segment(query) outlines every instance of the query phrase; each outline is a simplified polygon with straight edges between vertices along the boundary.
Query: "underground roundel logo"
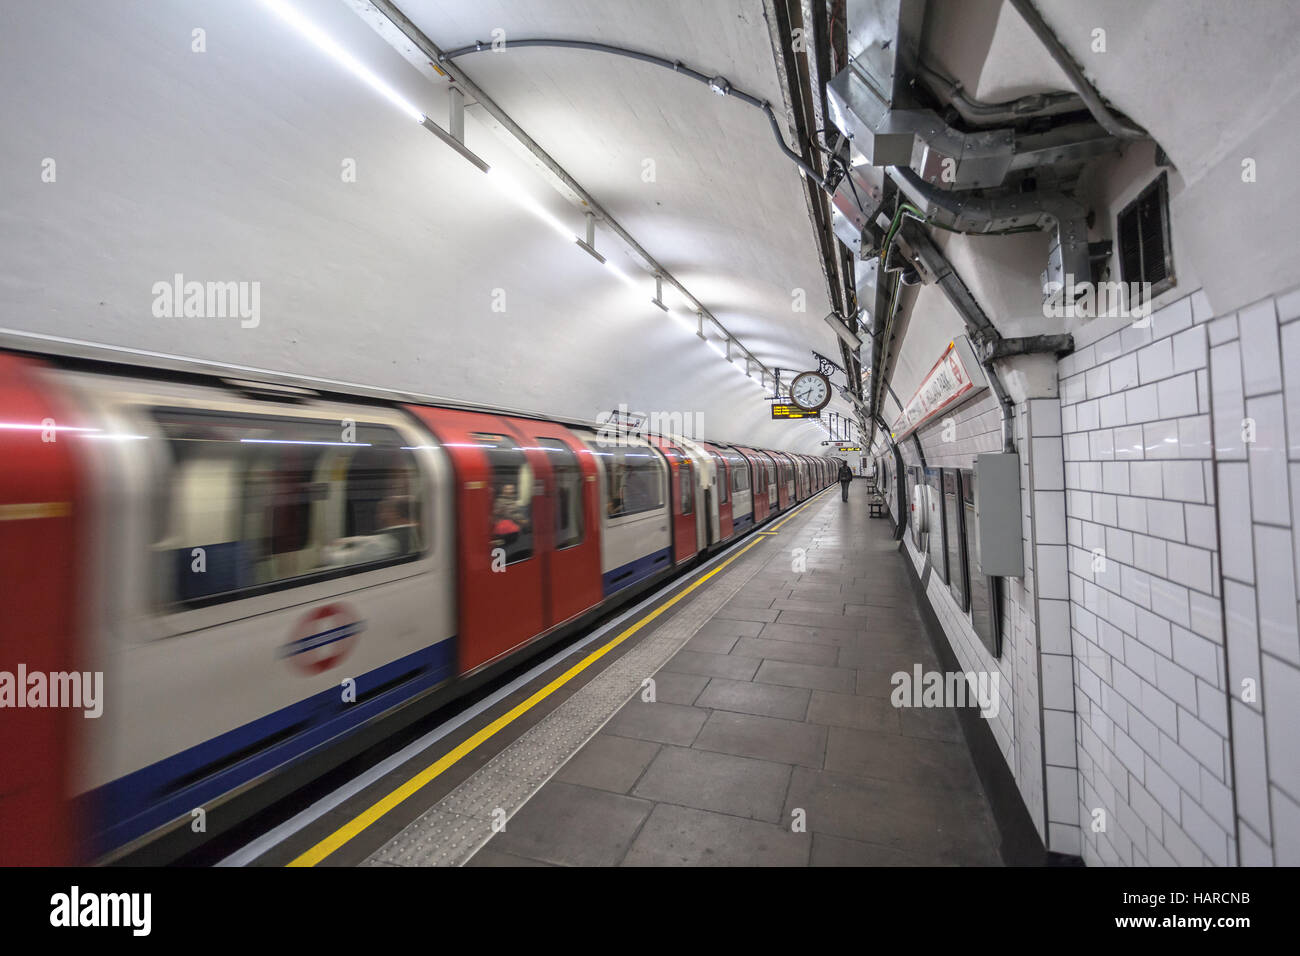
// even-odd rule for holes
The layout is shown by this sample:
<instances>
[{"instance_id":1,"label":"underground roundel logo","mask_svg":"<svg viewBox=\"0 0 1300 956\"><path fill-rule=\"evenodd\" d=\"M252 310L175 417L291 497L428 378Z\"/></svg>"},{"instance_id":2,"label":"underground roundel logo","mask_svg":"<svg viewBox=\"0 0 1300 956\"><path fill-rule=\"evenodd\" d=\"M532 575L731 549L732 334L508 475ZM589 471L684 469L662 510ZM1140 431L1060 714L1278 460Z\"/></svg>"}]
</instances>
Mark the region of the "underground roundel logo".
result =
<instances>
[{"instance_id":1,"label":"underground roundel logo","mask_svg":"<svg viewBox=\"0 0 1300 956\"><path fill-rule=\"evenodd\" d=\"M307 675L319 674L338 665L351 651L359 634L365 629L365 624L350 605L339 602L322 606L307 613L296 627L293 638L281 648L280 657L287 658L296 669Z\"/></svg>"}]
</instances>

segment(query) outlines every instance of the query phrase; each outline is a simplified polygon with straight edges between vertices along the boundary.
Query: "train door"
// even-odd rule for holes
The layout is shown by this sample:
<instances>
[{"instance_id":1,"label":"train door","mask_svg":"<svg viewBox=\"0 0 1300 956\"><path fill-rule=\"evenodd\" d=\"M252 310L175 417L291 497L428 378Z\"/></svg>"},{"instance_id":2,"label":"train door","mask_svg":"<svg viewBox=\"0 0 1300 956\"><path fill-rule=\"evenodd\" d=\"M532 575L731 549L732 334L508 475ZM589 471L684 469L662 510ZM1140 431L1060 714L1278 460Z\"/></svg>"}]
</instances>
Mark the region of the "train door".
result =
<instances>
[{"instance_id":1,"label":"train door","mask_svg":"<svg viewBox=\"0 0 1300 956\"><path fill-rule=\"evenodd\" d=\"M784 511L790 508L794 499L793 478L793 470L788 458L782 453L772 452L770 454L775 466L777 510Z\"/></svg>"},{"instance_id":2,"label":"train door","mask_svg":"<svg viewBox=\"0 0 1300 956\"><path fill-rule=\"evenodd\" d=\"M550 485L551 467L546 454L522 439L508 420L497 416L460 410L409 406L435 432L449 454L455 471L459 620L457 673L467 673L489 664L547 629L549 596L546 584L545 551L551 537L550 508L543 491Z\"/></svg>"},{"instance_id":3,"label":"train door","mask_svg":"<svg viewBox=\"0 0 1300 956\"><path fill-rule=\"evenodd\" d=\"M698 544L696 528L696 502L695 498L696 484L693 464L690 458L676 446L659 438L656 443L669 463L671 508L673 528L674 563L681 563L695 556L698 551Z\"/></svg>"},{"instance_id":4,"label":"train door","mask_svg":"<svg viewBox=\"0 0 1300 956\"><path fill-rule=\"evenodd\" d=\"M598 604L602 600L599 503L596 461L588 448L563 426L536 420L510 419L526 442L544 454L549 466L549 478L537 488L545 503L545 513L537 515L537 535L544 560L545 588L548 606L545 622L548 628L568 620Z\"/></svg>"},{"instance_id":5,"label":"train door","mask_svg":"<svg viewBox=\"0 0 1300 956\"><path fill-rule=\"evenodd\" d=\"M734 535L733 514L733 482L731 472L732 465L730 461L711 446L706 447L715 462L717 478L715 482L717 507L719 540L724 542Z\"/></svg>"},{"instance_id":6,"label":"train door","mask_svg":"<svg viewBox=\"0 0 1300 956\"><path fill-rule=\"evenodd\" d=\"M746 448L738 448L750 471L750 476L752 519L754 524L760 524L767 519L769 513L766 478L766 473L761 456L753 450Z\"/></svg>"}]
</instances>

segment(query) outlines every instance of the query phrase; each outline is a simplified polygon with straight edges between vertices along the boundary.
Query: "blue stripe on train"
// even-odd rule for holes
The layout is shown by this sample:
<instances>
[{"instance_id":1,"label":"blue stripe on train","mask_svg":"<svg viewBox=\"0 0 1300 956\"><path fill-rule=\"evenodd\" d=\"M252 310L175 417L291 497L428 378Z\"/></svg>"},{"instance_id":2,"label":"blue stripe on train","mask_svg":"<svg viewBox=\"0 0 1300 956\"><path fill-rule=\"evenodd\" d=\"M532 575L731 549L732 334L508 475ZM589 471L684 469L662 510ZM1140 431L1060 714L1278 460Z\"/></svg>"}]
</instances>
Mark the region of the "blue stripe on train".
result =
<instances>
[{"instance_id":1,"label":"blue stripe on train","mask_svg":"<svg viewBox=\"0 0 1300 956\"><path fill-rule=\"evenodd\" d=\"M603 595L607 597L620 590L644 580L653 574L672 566L670 549L666 548L660 551L651 553L603 574Z\"/></svg>"},{"instance_id":2,"label":"blue stripe on train","mask_svg":"<svg viewBox=\"0 0 1300 956\"><path fill-rule=\"evenodd\" d=\"M747 531L753 524L753 511L737 517L733 515L733 536L737 536Z\"/></svg>"},{"instance_id":3,"label":"blue stripe on train","mask_svg":"<svg viewBox=\"0 0 1300 956\"><path fill-rule=\"evenodd\" d=\"M356 677L356 703L343 703L340 687L331 688L101 786L79 798L97 823L90 851L96 857L141 836L266 773L302 757L330 740L353 731L369 719L454 676L455 640L450 638ZM238 688L231 688L231 697L237 696Z\"/></svg>"}]
</instances>

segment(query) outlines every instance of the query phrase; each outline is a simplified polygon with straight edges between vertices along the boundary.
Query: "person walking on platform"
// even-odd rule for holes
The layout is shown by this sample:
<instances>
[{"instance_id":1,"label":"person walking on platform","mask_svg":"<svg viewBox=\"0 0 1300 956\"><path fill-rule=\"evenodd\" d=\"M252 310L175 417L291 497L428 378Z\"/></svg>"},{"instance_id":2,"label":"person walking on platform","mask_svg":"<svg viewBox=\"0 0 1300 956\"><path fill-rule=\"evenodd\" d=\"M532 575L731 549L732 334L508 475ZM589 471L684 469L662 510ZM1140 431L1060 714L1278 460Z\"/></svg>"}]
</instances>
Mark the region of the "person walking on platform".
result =
<instances>
[{"instance_id":1,"label":"person walking on platform","mask_svg":"<svg viewBox=\"0 0 1300 956\"><path fill-rule=\"evenodd\" d=\"M848 491L853 474L846 461L841 461L838 477L842 490L842 501L848 502Z\"/></svg>"}]
</instances>

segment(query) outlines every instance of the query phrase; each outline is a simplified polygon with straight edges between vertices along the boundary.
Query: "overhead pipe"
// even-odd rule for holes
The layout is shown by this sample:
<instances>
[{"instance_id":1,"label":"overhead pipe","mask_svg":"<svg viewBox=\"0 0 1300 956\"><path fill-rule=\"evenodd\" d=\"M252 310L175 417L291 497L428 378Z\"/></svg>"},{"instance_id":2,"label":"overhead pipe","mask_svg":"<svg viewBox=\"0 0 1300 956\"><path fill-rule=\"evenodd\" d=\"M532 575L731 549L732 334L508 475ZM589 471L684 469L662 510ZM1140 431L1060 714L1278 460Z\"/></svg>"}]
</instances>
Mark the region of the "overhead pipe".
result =
<instances>
[{"instance_id":1,"label":"overhead pipe","mask_svg":"<svg viewBox=\"0 0 1300 956\"><path fill-rule=\"evenodd\" d=\"M1144 139L1150 137L1145 131L1126 124L1112 113L1096 90L1068 51L1061 43L1030 0L1010 0L1011 5L1016 9L1067 76L1092 115L1112 136L1124 139Z\"/></svg>"},{"instance_id":2,"label":"overhead pipe","mask_svg":"<svg viewBox=\"0 0 1300 956\"><path fill-rule=\"evenodd\" d=\"M1016 99L999 103L988 103L974 99L966 94L960 82L949 78L928 64L918 62L917 70L923 80L935 95L951 104L964 121L972 126L985 125L994 126L1035 118L1083 111L1088 108L1077 93L1061 92L1027 94Z\"/></svg>"},{"instance_id":3,"label":"overhead pipe","mask_svg":"<svg viewBox=\"0 0 1300 956\"><path fill-rule=\"evenodd\" d=\"M440 64L468 54L485 51L500 51L516 48L541 47L585 50L629 58L675 72L708 86L715 94L733 97L764 112L768 119L779 149L799 168L802 173L822 189L827 190L827 182L802 157L787 145L776 115L769 102L733 86L721 75L711 76L687 66L679 61L619 46L592 41L572 39L527 38L515 40L504 40L498 45L480 41L441 53L438 58Z\"/></svg>"}]
</instances>

